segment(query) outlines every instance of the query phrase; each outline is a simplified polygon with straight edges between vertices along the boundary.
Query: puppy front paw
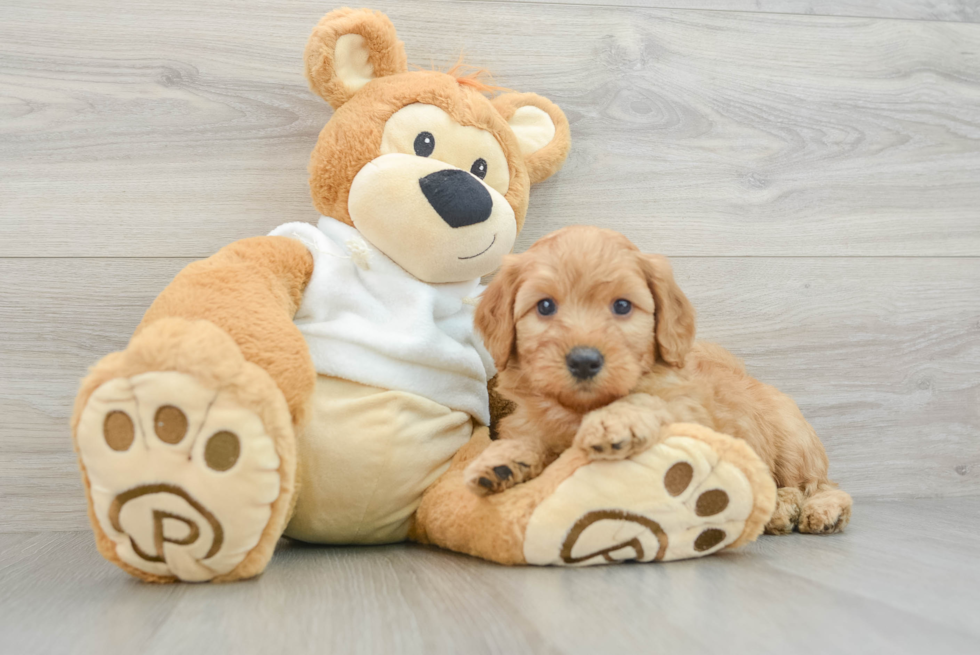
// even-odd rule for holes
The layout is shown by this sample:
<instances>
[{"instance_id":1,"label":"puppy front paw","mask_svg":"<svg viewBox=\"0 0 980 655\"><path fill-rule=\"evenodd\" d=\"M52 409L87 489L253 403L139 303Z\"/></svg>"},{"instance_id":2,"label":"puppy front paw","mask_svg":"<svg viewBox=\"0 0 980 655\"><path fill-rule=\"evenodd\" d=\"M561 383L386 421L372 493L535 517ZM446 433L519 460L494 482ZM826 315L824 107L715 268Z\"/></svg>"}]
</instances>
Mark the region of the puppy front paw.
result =
<instances>
[{"instance_id":1,"label":"puppy front paw","mask_svg":"<svg viewBox=\"0 0 980 655\"><path fill-rule=\"evenodd\" d=\"M468 465L464 472L464 480L467 487L479 496L498 493L535 477L540 473L542 468L540 458L527 451L517 443L508 441L495 441L475 460Z\"/></svg>"},{"instance_id":2,"label":"puppy front paw","mask_svg":"<svg viewBox=\"0 0 980 655\"><path fill-rule=\"evenodd\" d=\"M574 439L574 445L582 449L593 459L604 459L613 460L624 459L645 450L658 441L661 423L650 410L626 402L618 401L603 408L593 411L585 416Z\"/></svg>"}]
</instances>

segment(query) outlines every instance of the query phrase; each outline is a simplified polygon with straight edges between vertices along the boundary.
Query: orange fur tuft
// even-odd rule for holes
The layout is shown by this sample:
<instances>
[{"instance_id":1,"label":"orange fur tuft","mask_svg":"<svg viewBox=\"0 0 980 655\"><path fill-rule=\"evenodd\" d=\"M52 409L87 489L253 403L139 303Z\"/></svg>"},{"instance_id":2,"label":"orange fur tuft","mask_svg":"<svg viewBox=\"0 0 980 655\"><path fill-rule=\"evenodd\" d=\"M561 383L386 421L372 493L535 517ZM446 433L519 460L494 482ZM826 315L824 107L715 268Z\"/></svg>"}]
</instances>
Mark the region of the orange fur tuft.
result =
<instances>
[{"instance_id":1,"label":"orange fur tuft","mask_svg":"<svg viewBox=\"0 0 980 655\"><path fill-rule=\"evenodd\" d=\"M480 93L491 97L497 93L513 91L511 89L494 84L492 73L487 69L464 63L464 56L461 52L459 59L450 69L444 72L449 76L454 77L459 85L473 89Z\"/></svg>"}]
</instances>

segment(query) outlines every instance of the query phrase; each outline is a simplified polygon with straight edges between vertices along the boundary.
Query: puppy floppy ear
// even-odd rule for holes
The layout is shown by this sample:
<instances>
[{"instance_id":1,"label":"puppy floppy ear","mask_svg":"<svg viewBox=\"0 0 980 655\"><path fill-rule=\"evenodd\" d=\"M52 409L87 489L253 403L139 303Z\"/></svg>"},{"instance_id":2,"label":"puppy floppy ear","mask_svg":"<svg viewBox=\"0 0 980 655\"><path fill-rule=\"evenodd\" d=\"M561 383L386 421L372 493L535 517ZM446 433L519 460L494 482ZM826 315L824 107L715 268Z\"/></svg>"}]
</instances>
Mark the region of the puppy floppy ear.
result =
<instances>
[{"instance_id":1,"label":"puppy floppy ear","mask_svg":"<svg viewBox=\"0 0 980 655\"><path fill-rule=\"evenodd\" d=\"M508 123L517 137L526 165L531 183L535 184L548 178L560 169L568 154L570 147L570 128L566 117L559 107L545 98L533 93L507 93L496 97L492 101L493 105Z\"/></svg>"},{"instance_id":2,"label":"puppy floppy ear","mask_svg":"<svg viewBox=\"0 0 980 655\"><path fill-rule=\"evenodd\" d=\"M686 356L694 345L696 328L695 311L692 305L675 281L670 264L666 258L660 255L645 255L640 255L640 262L656 304L655 313L655 336L659 357L667 363L679 368L684 366Z\"/></svg>"},{"instance_id":3,"label":"puppy floppy ear","mask_svg":"<svg viewBox=\"0 0 980 655\"><path fill-rule=\"evenodd\" d=\"M373 79L408 71L403 42L399 41L393 24L384 13L365 9L355 10L344 8L327 13L314 29L307 44L304 55L307 80L312 90L327 101L336 109L345 103L362 87Z\"/></svg>"},{"instance_id":4,"label":"puppy floppy ear","mask_svg":"<svg viewBox=\"0 0 980 655\"><path fill-rule=\"evenodd\" d=\"M516 339L515 304L516 295L523 279L523 268L518 255L504 256L502 268L490 283L482 295L476 309L474 317L474 325L483 338L485 346L492 357L498 372L505 370L512 356Z\"/></svg>"}]
</instances>

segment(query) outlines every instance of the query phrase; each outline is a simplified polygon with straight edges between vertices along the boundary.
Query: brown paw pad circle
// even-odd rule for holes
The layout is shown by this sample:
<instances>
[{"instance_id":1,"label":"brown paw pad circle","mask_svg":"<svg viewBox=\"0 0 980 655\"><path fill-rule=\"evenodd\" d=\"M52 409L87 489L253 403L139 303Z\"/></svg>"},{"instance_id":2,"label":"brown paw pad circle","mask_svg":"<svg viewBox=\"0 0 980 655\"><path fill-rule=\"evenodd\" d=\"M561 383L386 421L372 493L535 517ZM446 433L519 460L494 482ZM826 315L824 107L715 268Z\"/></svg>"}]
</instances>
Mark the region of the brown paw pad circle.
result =
<instances>
[{"instance_id":1,"label":"brown paw pad circle","mask_svg":"<svg viewBox=\"0 0 980 655\"><path fill-rule=\"evenodd\" d=\"M700 494L695 504L695 511L698 516L702 517L713 516L721 513L729 506L729 499L728 495L724 490L718 489L711 489Z\"/></svg>"},{"instance_id":2,"label":"brown paw pad circle","mask_svg":"<svg viewBox=\"0 0 980 655\"><path fill-rule=\"evenodd\" d=\"M687 462L677 462L669 468L664 477L663 484L668 493L673 497L679 496L688 488L693 478L694 472L692 465Z\"/></svg>"},{"instance_id":3,"label":"brown paw pad circle","mask_svg":"<svg viewBox=\"0 0 980 655\"><path fill-rule=\"evenodd\" d=\"M170 405L166 405L161 407L156 411L154 419L154 431L158 438L165 443L173 445L181 442L187 433L188 427L188 421L185 413L175 406Z\"/></svg>"},{"instance_id":4,"label":"brown paw pad circle","mask_svg":"<svg viewBox=\"0 0 980 655\"><path fill-rule=\"evenodd\" d=\"M724 541L727 535L723 530L716 528L708 528L701 532L695 540L694 545L695 552L704 552L713 548Z\"/></svg>"},{"instance_id":5,"label":"brown paw pad circle","mask_svg":"<svg viewBox=\"0 0 980 655\"><path fill-rule=\"evenodd\" d=\"M108 413L103 423L103 435L108 446L114 451L121 452L128 450L135 438L135 429L133 421L126 412L117 410Z\"/></svg>"},{"instance_id":6,"label":"brown paw pad circle","mask_svg":"<svg viewBox=\"0 0 980 655\"><path fill-rule=\"evenodd\" d=\"M232 468L237 461L241 452L240 439L231 431L220 431L211 436L206 443L204 451L204 460L208 467L216 471L223 472Z\"/></svg>"}]
</instances>

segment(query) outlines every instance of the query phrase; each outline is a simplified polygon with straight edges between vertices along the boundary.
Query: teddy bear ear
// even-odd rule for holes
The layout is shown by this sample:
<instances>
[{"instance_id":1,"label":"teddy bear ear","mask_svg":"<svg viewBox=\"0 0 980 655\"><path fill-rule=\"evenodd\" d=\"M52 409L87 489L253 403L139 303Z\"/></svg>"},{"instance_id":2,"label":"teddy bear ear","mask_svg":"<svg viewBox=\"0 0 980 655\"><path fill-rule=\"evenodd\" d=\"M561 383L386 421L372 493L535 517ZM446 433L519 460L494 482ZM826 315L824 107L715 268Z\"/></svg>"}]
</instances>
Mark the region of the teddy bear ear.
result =
<instances>
[{"instance_id":1,"label":"teddy bear ear","mask_svg":"<svg viewBox=\"0 0 980 655\"><path fill-rule=\"evenodd\" d=\"M306 76L313 91L326 100L336 109L348 101L356 92L373 79L407 71L407 62L403 42L399 41L394 27L389 18L381 12L364 9L354 10L345 8L333 11L324 16L314 29L305 49L305 62Z\"/></svg>"},{"instance_id":2,"label":"teddy bear ear","mask_svg":"<svg viewBox=\"0 0 980 655\"><path fill-rule=\"evenodd\" d=\"M567 157L570 147L570 128L566 117L559 107L547 99L534 93L505 93L494 98L492 102L497 110L509 124L516 136L526 163L531 183L534 184L545 180L559 170Z\"/></svg>"}]
</instances>

